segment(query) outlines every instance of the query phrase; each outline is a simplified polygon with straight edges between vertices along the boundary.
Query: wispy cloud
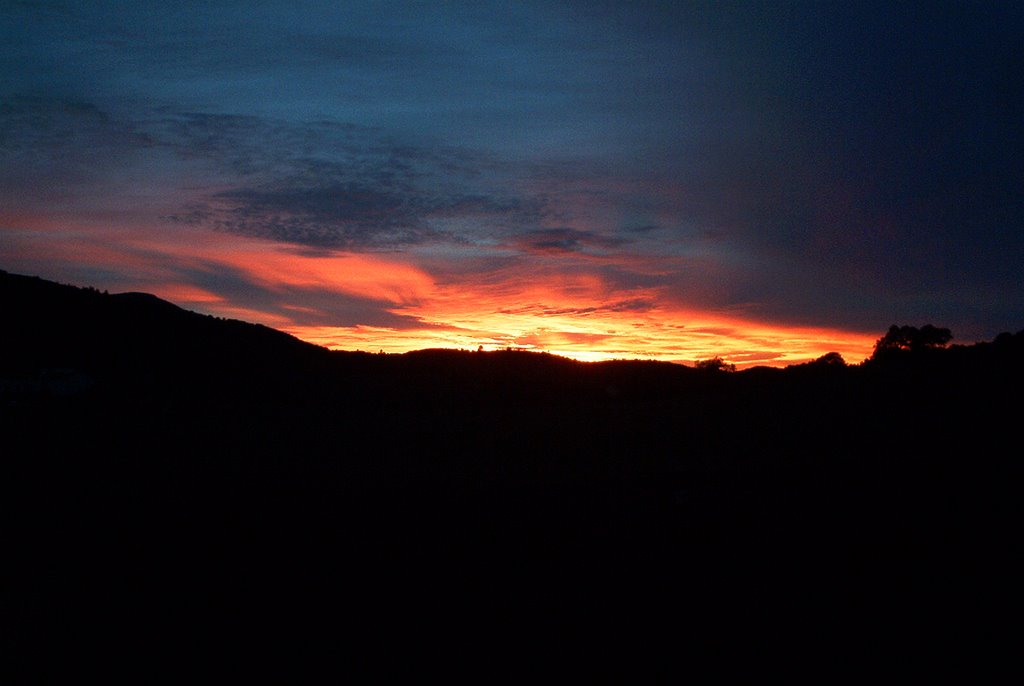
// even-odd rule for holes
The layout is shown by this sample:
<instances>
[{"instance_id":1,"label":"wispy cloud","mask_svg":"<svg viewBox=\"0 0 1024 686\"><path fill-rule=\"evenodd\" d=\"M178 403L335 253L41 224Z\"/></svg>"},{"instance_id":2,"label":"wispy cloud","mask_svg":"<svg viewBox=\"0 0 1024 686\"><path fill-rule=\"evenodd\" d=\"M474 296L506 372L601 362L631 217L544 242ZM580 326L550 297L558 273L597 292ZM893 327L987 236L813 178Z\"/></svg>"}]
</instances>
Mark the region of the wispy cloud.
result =
<instances>
[{"instance_id":1,"label":"wispy cloud","mask_svg":"<svg viewBox=\"0 0 1024 686\"><path fill-rule=\"evenodd\" d=\"M567 228L548 228L528 231L514 236L514 244L527 252L545 254L576 253L588 250L608 250L621 248L629 242L626 238L605 236L592 231L585 231Z\"/></svg>"},{"instance_id":2,"label":"wispy cloud","mask_svg":"<svg viewBox=\"0 0 1024 686\"><path fill-rule=\"evenodd\" d=\"M205 224L218 229L300 245L357 250L395 249L431 242L476 243L505 233L539 225L547 211L542 200L514 190L516 169L479 151L422 147L394 141L377 129L327 122L305 122L299 125L250 117L205 116L190 114L158 121L155 127L169 133L165 141L180 156L213 163L223 176L222 188L198 199L169 218L180 222Z\"/></svg>"}]
</instances>

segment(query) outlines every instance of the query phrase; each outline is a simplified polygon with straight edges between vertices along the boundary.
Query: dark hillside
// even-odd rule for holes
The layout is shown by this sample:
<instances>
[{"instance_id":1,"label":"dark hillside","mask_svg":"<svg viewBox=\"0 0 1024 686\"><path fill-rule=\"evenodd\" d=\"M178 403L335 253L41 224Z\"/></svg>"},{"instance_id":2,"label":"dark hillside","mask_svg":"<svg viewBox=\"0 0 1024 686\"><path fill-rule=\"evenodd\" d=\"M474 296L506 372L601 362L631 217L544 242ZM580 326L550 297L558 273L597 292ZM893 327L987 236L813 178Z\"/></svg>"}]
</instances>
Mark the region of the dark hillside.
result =
<instances>
[{"instance_id":1,"label":"dark hillside","mask_svg":"<svg viewBox=\"0 0 1024 686\"><path fill-rule=\"evenodd\" d=\"M1024 332L982 344L886 355L856 367L831 359L796 367L735 372L644 362L586 364L544 354L432 350L402 355L332 353L261 326L197 315L145 294L112 295L1 273L0 404L8 547L23 578L12 611L45 624L51 612L111 612L133 627L157 616L169 626L200 614L207 629L230 617L267 615L306 601L362 623L366 643L386 623L447 613L477 627L525 622L540 636L571 620L599 632L684 615L699 626L700 645L736 641L774 651L792 649L777 629L786 623L802 626L800 650L823 650L841 635L856 650L925 650L938 645L960 647L1012 611L1007 599L1022 532L1019 454L1024 366ZM994 635L987 648L997 649L1006 636Z\"/></svg>"},{"instance_id":2,"label":"dark hillside","mask_svg":"<svg viewBox=\"0 0 1024 686\"><path fill-rule=\"evenodd\" d=\"M2 369L9 373L30 372L45 368L67 367L90 373L108 375L144 368L152 372L162 372L180 366L200 364L213 368L223 366L233 371L240 371L250 364L262 364L272 373L270 361L282 355L294 360L304 355L308 357L324 351L280 332L261 326L233 320L222 320L186 311L149 294L129 293L110 295L88 288L73 288L34 278L0 272L0 305L5 316Z\"/></svg>"}]
</instances>

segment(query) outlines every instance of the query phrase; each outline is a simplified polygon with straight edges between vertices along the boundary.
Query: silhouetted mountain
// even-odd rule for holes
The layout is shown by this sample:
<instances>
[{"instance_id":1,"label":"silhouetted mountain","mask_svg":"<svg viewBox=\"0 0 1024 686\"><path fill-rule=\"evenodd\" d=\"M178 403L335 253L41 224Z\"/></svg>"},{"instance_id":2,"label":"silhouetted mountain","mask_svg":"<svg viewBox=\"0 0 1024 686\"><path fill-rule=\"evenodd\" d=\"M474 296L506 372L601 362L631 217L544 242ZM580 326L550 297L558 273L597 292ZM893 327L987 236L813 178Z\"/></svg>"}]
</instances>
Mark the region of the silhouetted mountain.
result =
<instances>
[{"instance_id":1,"label":"silhouetted mountain","mask_svg":"<svg viewBox=\"0 0 1024 686\"><path fill-rule=\"evenodd\" d=\"M284 355L291 359L324 351L270 328L233 320L224 320L189 312L149 294L129 293L110 295L88 288L77 288L3 272L0 276L0 302L9 324L3 343L3 367L9 372L50 367L71 367L92 373L118 373L143 367L154 372L189 364L240 369L248 365L263 364L272 372L274 358Z\"/></svg>"},{"instance_id":2,"label":"silhouetted mountain","mask_svg":"<svg viewBox=\"0 0 1024 686\"><path fill-rule=\"evenodd\" d=\"M400 355L330 352L265 327L195 314L146 294L113 295L0 272L0 387L9 550L18 559L23 590L11 611L31 617L47 611L118 612L136 622L153 615L181 623L189 610L210 617L276 611L301 596L375 627L392 619L452 612L478 627L491 621L526 622L536 631L566 612L598 631L614 631L619 622L652 622L651 616L700 618L699 644L752 642L774 650L772 621L819 627L803 636L803 650L823 650L832 631L863 651L956 645L1005 615L1022 525L1017 447L1024 370L1024 332L1002 335L991 343L890 352L858 366L833 356L787 369L757 368L739 372L648 362L582 363L542 353L429 350Z\"/></svg>"}]
</instances>

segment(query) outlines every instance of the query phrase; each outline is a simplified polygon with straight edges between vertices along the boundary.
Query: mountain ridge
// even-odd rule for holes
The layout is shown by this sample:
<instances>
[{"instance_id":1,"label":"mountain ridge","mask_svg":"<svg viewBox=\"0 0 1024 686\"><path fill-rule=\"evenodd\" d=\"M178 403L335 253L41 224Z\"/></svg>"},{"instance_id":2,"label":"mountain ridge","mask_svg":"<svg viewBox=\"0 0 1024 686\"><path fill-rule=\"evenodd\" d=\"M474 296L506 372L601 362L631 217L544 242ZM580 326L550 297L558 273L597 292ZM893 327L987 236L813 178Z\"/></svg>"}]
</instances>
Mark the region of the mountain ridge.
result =
<instances>
[{"instance_id":1,"label":"mountain ridge","mask_svg":"<svg viewBox=\"0 0 1024 686\"><path fill-rule=\"evenodd\" d=\"M1005 335L990 343L887 355L856 366L829 359L789 368L730 371L640 361L584 363L549 355L518 352L421 351L400 355L332 352L261 326L195 314L147 296L118 296L0 273L0 303L7 327L0 341L0 435L4 435L4 504L13 515L9 539L26 597L66 610L83 599L83 588L105 600L104 612L151 603L162 618L199 603L206 613L228 602L235 613L259 613L299 597L362 621L427 612L463 612L480 626L530 621L538 606L585 617L598 603L608 614L603 631L647 608L661 607L750 640L771 642L772 618L798 616L808 627L831 626L842 616L849 632L905 651L1005 619L1022 519L1017 444L1024 372L1023 333ZM40 613L32 604L16 606L24 617Z\"/></svg>"}]
</instances>

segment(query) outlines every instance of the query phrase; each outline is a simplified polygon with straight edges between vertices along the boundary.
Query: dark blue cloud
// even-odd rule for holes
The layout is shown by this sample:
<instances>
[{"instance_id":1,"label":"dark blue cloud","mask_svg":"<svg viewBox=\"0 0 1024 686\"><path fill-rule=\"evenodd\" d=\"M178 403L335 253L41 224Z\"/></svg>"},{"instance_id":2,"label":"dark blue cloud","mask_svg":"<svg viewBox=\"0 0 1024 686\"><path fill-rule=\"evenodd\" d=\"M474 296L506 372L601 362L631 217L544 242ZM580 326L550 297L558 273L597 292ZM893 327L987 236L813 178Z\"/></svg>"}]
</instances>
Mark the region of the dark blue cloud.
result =
<instances>
[{"instance_id":1,"label":"dark blue cloud","mask_svg":"<svg viewBox=\"0 0 1024 686\"><path fill-rule=\"evenodd\" d=\"M137 163L150 153L155 144L152 138L125 122L116 120L90 102L79 100L36 97L10 97L0 103L0 193L12 200L34 198L39 201L96 192L96 186L104 183L117 170Z\"/></svg>"},{"instance_id":2,"label":"dark blue cloud","mask_svg":"<svg viewBox=\"0 0 1024 686\"><path fill-rule=\"evenodd\" d=\"M600 251L605 251L623 247L628 241L622 238L604 236L591 231L587 231L565 228L550 228L527 231L519 234L514 237L515 244L522 249L532 253L544 254L577 253L592 249Z\"/></svg>"},{"instance_id":3,"label":"dark blue cloud","mask_svg":"<svg viewBox=\"0 0 1024 686\"><path fill-rule=\"evenodd\" d=\"M134 188L180 196L179 203L161 216L172 224L196 225L310 247L364 250L401 248L431 242L472 243L491 240L511 232L533 229L546 220L545 198L514 191L515 167L486 153L442 147L425 148L397 140L376 128L329 121L295 123L262 117L173 111L166 107L140 110L132 117L111 115L92 103L50 98L20 98L0 106L0 153L13 203L26 201L26 191L42 202L47 189L89 194L91 204L107 205L112 216L123 207L123 184L101 184L109 177L130 175ZM166 189L164 173L178 165L178 189Z\"/></svg>"}]
</instances>

